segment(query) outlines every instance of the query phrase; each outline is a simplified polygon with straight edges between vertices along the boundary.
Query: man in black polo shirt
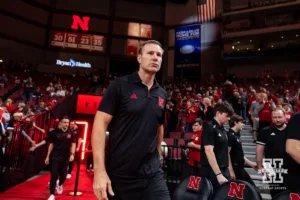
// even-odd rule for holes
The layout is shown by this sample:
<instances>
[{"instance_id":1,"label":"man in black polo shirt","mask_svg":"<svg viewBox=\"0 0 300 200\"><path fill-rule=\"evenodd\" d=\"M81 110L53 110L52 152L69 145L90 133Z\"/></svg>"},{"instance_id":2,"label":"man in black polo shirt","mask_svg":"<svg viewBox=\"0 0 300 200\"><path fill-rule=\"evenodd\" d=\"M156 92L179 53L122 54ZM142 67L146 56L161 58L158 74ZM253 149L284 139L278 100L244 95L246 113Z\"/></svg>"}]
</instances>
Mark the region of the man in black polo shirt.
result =
<instances>
[{"instance_id":1,"label":"man in black polo shirt","mask_svg":"<svg viewBox=\"0 0 300 200\"><path fill-rule=\"evenodd\" d=\"M50 187L50 196L48 200L55 200L54 194L55 190L56 182L59 176L59 184L57 190L57 194L62 194L63 190L62 184L63 184L66 178L68 162L74 160L74 155L75 151L76 141L75 137L69 129L68 130L70 121L68 117L63 117L60 122L60 129L55 129L54 131L50 132L46 139L46 142L49 142L48 152L45 161L46 166L50 163L50 170L51 174Z\"/></svg>"},{"instance_id":2,"label":"man in black polo shirt","mask_svg":"<svg viewBox=\"0 0 300 200\"><path fill-rule=\"evenodd\" d=\"M281 108L277 108L271 112L272 120L272 125L268 126L264 128L259 132L257 141L256 142L256 156L257 166L259 173L265 172L263 182L269 182L269 188L272 199L277 194L285 190L285 185L283 184L283 180L276 180L278 179L276 170L274 170L275 174L271 168L271 167L275 169L285 169L285 164L283 160L286 156L285 148L286 134L286 127L285 120L286 122L285 111ZM265 159L262 157L265 156Z\"/></svg>"},{"instance_id":3,"label":"man in black polo shirt","mask_svg":"<svg viewBox=\"0 0 300 200\"><path fill-rule=\"evenodd\" d=\"M287 188L287 190L300 190L300 112L293 114L292 116L288 123L286 134L287 132L286 148L287 156L284 161L288 170L288 174L285 177L284 181Z\"/></svg>"},{"instance_id":4,"label":"man in black polo shirt","mask_svg":"<svg viewBox=\"0 0 300 200\"><path fill-rule=\"evenodd\" d=\"M155 79L155 75L160 69L162 61L163 50L160 43L156 41L150 40L141 45L137 59L140 65L139 71L127 76L117 79L109 86L102 99L95 117L92 135L92 142L94 161L94 192L98 199L104 200L108 199L107 194L107 190L110 195L109 199L120 200L136 199L141 200L170 200L169 192L160 167L160 145L163 138L163 132L164 114L167 97L166 91L160 87ZM105 160L105 134L109 124L109 137L108 144L107 157Z\"/></svg>"},{"instance_id":5,"label":"man in black polo shirt","mask_svg":"<svg viewBox=\"0 0 300 200\"><path fill-rule=\"evenodd\" d=\"M228 143L227 132L222 125L226 124L234 112L230 104L226 102L216 104L213 110L214 114L214 119L209 123L205 124L203 129L201 146L205 148L201 148L201 158L200 162L201 168L200 168L202 176L208 178L211 182L213 186L215 193L223 183L227 182L230 177L228 169Z\"/></svg>"},{"instance_id":6,"label":"man in black polo shirt","mask_svg":"<svg viewBox=\"0 0 300 200\"><path fill-rule=\"evenodd\" d=\"M243 180L255 186L255 185L249 174L245 171L244 165L245 163L251 167L255 169L256 169L256 163L254 163L247 159L244 155L240 133L244 126L244 120L241 116L237 115L233 115L230 120L229 123L230 128L228 132L228 141L229 163L229 170L231 178L231 179L236 180Z\"/></svg>"},{"instance_id":7,"label":"man in black polo shirt","mask_svg":"<svg viewBox=\"0 0 300 200\"><path fill-rule=\"evenodd\" d=\"M72 177L73 176L71 176L74 165L75 160L80 159L78 154L81 142L81 139L79 133L80 135L78 127L75 122L76 121L71 121L70 124L70 129L72 132L75 138L76 142L76 150L75 154L74 159L71 163L70 161L69 164L68 173L66 178L69 179Z\"/></svg>"}]
</instances>

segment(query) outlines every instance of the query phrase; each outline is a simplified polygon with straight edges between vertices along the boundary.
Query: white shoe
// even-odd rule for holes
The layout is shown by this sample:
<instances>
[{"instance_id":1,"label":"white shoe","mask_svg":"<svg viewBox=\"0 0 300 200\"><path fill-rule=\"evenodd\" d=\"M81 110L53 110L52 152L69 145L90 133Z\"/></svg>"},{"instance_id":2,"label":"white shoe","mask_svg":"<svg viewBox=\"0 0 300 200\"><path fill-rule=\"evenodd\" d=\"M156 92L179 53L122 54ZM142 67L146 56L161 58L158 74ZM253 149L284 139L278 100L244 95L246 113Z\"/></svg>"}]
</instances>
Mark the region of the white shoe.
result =
<instances>
[{"instance_id":1,"label":"white shoe","mask_svg":"<svg viewBox=\"0 0 300 200\"><path fill-rule=\"evenodd\" d=\"M71 174L67 174L66 178L69 179L73 176Z\"/></svg>"},{"instance_id":2,"label":"white shoe","mask_svg":"<svg viewBox=\"0 0 300 200\"><path fill-rule=\"evenodd\" d=\"M57 187L57 192L58 194L62 194L63 192L63 186L62 185Z\"/></svg>"},{"instance_id":3,"label":"white shoe","mask_svg":"<svg viewBox=\"0 0 300 200\"><path fill-rule=\"evenodd\" d=\"M55 196L53 195L49 195L51 196L47 199L50 200L55 200Z\"/></svg>"}]
</instances>

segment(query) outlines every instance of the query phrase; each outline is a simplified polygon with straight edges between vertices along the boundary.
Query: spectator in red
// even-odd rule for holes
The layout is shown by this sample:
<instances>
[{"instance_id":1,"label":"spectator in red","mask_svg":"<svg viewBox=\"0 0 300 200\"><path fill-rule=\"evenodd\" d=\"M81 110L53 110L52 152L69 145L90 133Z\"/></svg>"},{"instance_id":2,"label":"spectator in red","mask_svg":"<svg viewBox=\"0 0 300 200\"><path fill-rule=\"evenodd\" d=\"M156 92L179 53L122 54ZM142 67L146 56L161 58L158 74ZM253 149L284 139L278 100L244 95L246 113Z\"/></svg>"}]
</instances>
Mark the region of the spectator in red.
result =
<instances>
[{"instance_id":1,"label":"spectator in red","mask_svg":"<svg viewBox=\"0 0 300 200\"><path fill-rule=\"evenodd\" d=\"M8 98L5 103L5 104L4 108L5 106L7 110L10 114L11 113L15 110L15 106L13 105L12 104L12 99Z\"/></svg>"},{"instance_id":2,"label":"spectator in red","mask_svg":"<svg viewBox=\"0 0 300 200\"><path fill-rule=\"evenodd\" d=\"M199 118L197 118L192 121L193 137L186 141L186 145L189 149L188 148L189 154L189 159L184 170L183 171L181 179L183 179L182 180L191 175L197 175L198 172L199 174L199 170L195 171L195 169L200 169L200 157L201 141L202 131L203 121ZM195 168L195 163L198 166Z\"/></svg>"},{"instance_id":3,"label":"spectator in red","mask_svg":"<svg viewBox=\"0 0 300 200\"><path fill-rule=\"evenodd\" d=\"M193 120L197 118L197 113L198 109L197 105L195 105L194 99L189 99L187 102L187 107L185 111L186 119L185 132L191 132L192 130L192 124Z\"/></svg>"},{"instance_id":4,"label":"spectator in red","mask_svg":"<svg viewBox=\"0 0 300 200\"><path fill-rule=\"evenodd\" d=\"M276 107L272 99L268 99L268 97L266 93L262 93L262 102L260 102L260 106L258 108L259 115L258 113L259 119L259 130L261 130L265 127L270 125L272 121L271 115L272 109L273 111Z\"/></svg>"},{"instance_id":5,"label":"spectator in red","mask_svg":"<svg viewBox=\"0 0 300 200\"><path fill-rule=\"evenodd\" d=\"M284 103L283 106L283 108L285 111L286 122L287 124L293 114L292 109L291 111L290 107L288 103Z\"/></svg>"}]
</instances>

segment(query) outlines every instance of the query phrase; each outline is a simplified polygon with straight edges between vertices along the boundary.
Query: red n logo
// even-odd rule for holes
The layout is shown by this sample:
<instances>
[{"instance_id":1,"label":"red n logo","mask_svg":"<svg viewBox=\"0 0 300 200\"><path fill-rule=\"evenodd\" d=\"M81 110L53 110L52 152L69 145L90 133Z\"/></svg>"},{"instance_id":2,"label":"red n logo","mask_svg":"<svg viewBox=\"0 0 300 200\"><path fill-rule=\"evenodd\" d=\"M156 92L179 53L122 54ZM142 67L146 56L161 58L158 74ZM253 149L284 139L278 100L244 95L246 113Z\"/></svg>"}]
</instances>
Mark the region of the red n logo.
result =
<instances>
[{"instance_id":1,"label":"red n logo","mask_svg":"<svg viewBox=\"0 0 300 200\"><path fill-rule=\"evenodd\" d=\"M290 193L290 200L300 200L300 198L299 194L294 193Z\"/></svg>"},{"instance_id":2,"label":"red n logo","mask_svg":"<svg viewBox=\"0 0 300 200\"><path fill-rule=\"evenodd\" d=\"M237 197L239 199L243 199L243 193L246 186L245 184L239 184L238 186L236 182L231 182L230 187L230 189L228 195L230 197Z\"/></svg>"},{"instance_id":3,"label":"red n logo","mask_svg":"<svg viewBox=\"0 0 300 200\"><path fill-rule=\"evenodd\" d=\"M89 24L88 26L90 18L91 17L84 16L81 20L80 16L77 15L73 15L73 23L71 27L72 29L77 30L79 29L79 25L81 29L87 31L89 30Z\"/></svg>"},{"instance_id":4,"label":"red n logo","mask_svg":"<svg viewBox=\"0 0 300 200\"><path fill-rule=\"evenodd\" d=\"M201 177L190 176L190 178L189 182L187 186L189 189L196 190L198 191L199 189L199 184L201 180Z\"/></svg>"}]
</instances>

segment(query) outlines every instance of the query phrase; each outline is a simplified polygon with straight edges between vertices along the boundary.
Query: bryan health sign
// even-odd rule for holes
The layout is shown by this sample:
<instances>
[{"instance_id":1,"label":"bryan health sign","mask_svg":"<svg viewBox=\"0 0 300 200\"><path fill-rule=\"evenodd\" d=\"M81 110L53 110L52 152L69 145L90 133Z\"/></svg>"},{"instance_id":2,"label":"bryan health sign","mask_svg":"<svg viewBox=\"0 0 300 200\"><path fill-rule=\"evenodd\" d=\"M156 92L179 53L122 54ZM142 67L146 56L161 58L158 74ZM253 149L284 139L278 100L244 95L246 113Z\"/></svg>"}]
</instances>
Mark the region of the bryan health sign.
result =
<instances>
[{"instance_id":1,"label":"bryan health sign","mask_svg":"<svg viewBox=\"0 0 300 200\"><path fill-rule=\"evenodd\" d=\"M76 61L72 59L71 59L68 61L56 60L56 65L64 66L75 67L91 68L91 64L89 63L83 63Z\"/></svg>"},{"instance_id":2,"label":"bryan health sign","mask_svg":"<svg viewBox=\"0 0 300 200\"><path fill-rule=\"evenodd\" d=\"M201 42L201 37L200 39L201 32L200 25L190 25L192 26L177 27L175 31L175 67L178 68L198 68L200 65Z\"/></svg>"}]
</instances>

